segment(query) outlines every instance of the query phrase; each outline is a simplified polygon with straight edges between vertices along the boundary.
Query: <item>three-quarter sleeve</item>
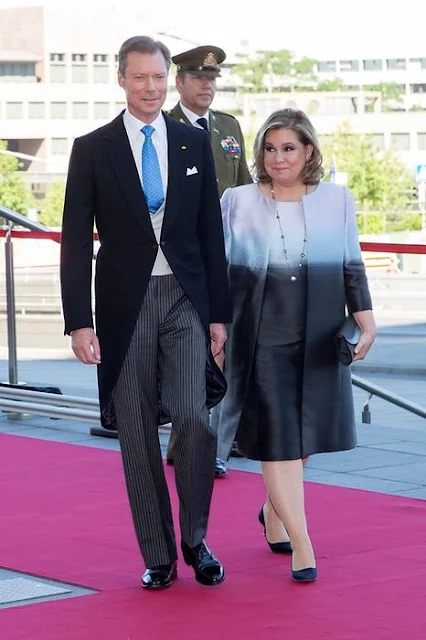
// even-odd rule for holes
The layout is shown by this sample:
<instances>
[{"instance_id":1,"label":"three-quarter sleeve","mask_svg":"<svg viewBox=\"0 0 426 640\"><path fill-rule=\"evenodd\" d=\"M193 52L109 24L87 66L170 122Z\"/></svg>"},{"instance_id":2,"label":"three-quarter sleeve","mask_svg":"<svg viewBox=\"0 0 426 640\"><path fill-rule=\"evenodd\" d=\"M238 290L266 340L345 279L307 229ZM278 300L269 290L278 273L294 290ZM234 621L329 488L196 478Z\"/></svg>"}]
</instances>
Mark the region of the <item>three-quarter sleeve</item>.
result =
<instances>
[{"instance_id":1,"label":"three-quarter sleeve","mask_svg":"<svg viewBox=\"0 0 426 640\"><path fill-rule=\"evenodd\" d=\"M350 312L362 311L372 309L372 302L365 270L365 266L363 262L359 240L354 201L349 189L345 188L345 238L344 261L344 276L346 303Z\"/></svg>"}]
</instances>

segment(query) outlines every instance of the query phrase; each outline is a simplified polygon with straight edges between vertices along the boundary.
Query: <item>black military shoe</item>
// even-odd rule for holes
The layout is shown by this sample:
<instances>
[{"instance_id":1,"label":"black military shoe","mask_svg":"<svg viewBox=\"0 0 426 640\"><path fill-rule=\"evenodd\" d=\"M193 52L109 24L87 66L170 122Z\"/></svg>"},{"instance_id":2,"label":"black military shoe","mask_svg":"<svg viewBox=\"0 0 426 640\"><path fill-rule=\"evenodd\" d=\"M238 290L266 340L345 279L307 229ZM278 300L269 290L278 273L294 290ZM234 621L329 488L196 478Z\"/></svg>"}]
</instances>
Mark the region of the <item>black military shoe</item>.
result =
<instances>
[{"instance_id":1,"label":"black military shoe","mask_svg":"<svg viewBox=\"0 0 426 640\"><path fill-rule=\"evenodd\" d=\"M210 586L218 584L224 580L225 574L223 566L214 556L204 541L194 548L190 548L187 544L182 541L181 546L184 559L187 565L192 566L195 572L195 577L198 582L206 586Z\"/></svg>"},{"instance_id":2,"label":"black military shoe","mask_svg":"<svg viewBox=\"0 0 426 640\"><path fill-rule=\"evenodd\" d=\"M172 583L173 580L177 578L177 562L175 561L171 564L155 566L146 570L141 579L141 584L144 589L163 589L169 587Z\"/></svg>"},{"instance_id":3,"label":"black military shoe","mask_svg":"<svg viewBox=\"0 0 426 640\"><path fill-rule=\"evenodd\" d=\"M222 477L227 475L227 468L224 461L220 458L216 458L215 465L215 477Z\"/></svg>"}]
</instances>

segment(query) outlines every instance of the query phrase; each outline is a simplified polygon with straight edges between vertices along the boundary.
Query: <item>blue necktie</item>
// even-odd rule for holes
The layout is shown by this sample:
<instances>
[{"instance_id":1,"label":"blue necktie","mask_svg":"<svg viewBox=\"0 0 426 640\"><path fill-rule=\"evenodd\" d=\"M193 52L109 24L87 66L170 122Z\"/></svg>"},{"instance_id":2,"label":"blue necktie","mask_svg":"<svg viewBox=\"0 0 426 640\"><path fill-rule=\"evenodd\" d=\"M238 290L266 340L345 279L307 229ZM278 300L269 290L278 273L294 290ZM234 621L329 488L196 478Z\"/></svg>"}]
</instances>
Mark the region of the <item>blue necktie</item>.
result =
<instances>
[{"instance_id":1,"label":"blue necktie","mask_svg":"<svg viewBox=\"0 0 426 640\"><path fill-rule=\"evenodd\" d=\"M152 141L152 135L156 129L150 125L146 125L140 130L145 136L144 143L142 149L142 170L143 188L147 202L149 211L151 215L155 214L161 206L164 200L164 194L160 169L157 153L154 145Z\"/></svg>"}]
</instances>

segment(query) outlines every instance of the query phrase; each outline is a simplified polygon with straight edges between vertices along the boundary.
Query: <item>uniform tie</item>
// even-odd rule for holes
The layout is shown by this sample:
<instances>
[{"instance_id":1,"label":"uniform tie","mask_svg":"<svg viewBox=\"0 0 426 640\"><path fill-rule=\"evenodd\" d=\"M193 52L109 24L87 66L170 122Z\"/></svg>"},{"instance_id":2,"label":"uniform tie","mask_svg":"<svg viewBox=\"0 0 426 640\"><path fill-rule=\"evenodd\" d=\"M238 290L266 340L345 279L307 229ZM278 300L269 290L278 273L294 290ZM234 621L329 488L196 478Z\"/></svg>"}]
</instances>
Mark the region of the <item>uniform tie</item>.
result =
<instances>
[{"instance_id":1,"label":"uniform tie","mask_svg":"<svg viewBox=\"0 0 426 640\"><path fill-rule=\"evenodd\" d=\"M205 117L201 117L196 120L196 122L206 131L208 131L208 125L207 120Z\"/></svg>"},{"instance_id":2,"label":"uniform tie","mask_svg":"<svg viewBox=\"0 0 426 640\"><path fill-rule=\"evenodd\" d=\"M160 168L157 153L154 145L152 141L152 135L156 129L150 125L145 125L141 130L145 137L144 143L142 149L142 170L143 188L147 202L149 211L151 215L155 214L164 202L164 194Z\"/></svg>"}]
</instances>

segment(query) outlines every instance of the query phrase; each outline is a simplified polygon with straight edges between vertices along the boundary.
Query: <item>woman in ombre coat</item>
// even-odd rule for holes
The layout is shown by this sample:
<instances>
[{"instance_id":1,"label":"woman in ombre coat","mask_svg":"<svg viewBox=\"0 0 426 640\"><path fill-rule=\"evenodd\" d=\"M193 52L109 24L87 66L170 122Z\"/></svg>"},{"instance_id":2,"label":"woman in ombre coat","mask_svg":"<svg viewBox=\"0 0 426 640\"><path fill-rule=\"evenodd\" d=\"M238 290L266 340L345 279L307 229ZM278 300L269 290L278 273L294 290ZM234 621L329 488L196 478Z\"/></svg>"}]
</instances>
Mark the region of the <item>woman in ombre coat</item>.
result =
<instances>
[{"instance_id":1,"label":"woman in ombre coat","mask_svg":"<svg viewBox=\"0 0 426 640\"><path fill-rule=\"evenodd\" d=\"M346 309L350 310L362 331L354 359L364 359L374 340L376 331L369 290L359 244L353 199L347 188L322 181L322 157L315 129L305 114L299 110L285 109L273 113L259 130L254 145L256 183L229 189L221 197L229 277L234 306L234 320L229 329L225 360L228 392L221 404L212 411L212 426L217 429L224 448L217 454L227 460L236 432L238 448L246 457L260 461L268 498L258 515L271 550L280 553L292 553L292 578L301 582L311 582L317 578L315 555L308 531L304 506L303 465L305 459L315 453L348 450L355 446L356 439L350 368L339 364L334 342L335 336L345 317Z\"/></svg>"}]
</instances>

